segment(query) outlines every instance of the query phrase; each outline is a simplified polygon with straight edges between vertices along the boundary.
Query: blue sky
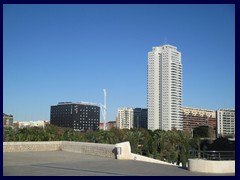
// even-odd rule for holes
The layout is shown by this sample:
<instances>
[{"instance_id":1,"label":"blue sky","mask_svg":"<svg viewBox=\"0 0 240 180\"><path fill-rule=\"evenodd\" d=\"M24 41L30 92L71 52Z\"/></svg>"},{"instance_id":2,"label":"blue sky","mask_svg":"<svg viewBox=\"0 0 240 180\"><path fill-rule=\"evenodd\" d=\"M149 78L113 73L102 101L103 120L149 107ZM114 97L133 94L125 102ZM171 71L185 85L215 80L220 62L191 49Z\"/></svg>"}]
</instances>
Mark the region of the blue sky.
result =
<instances>
[{"instance_id":1,"label":"blue sky","mask_svg":"<svg viewBox=\"0 0 240 180\"><path fill-rule=\"evenodd\" d=\"M147 107L147 55L153 46L158 46L166 43L176 46L182 54L183 74L183 106L216 110L220 108L235 108L235 6L230 4L200 5L167 5L163 4L153 5L86 5L82 4L76 5L3 5L3 112L14 116L15 121L50 120L50 106L63 101L79 102L84 101L99 103L103 103L103 89L107 88L107 120L114 120L117 115L117 107Z\"/></svg>"}]
</instances>

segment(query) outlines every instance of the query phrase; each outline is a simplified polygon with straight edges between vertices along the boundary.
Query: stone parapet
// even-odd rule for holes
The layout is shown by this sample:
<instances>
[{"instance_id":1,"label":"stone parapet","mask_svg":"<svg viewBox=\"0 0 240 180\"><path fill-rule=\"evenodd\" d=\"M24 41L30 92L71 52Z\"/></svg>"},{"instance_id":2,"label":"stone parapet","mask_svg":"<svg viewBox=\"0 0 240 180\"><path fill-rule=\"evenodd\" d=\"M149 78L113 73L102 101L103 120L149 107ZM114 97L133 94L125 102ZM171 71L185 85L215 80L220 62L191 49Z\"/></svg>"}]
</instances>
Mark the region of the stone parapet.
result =
<instances>
[{"instance_id":1,"label":"stone parapet","mask_svg":"<svg viewBox=\"0 0 240 180\"><path fill-rule=\"evenodd\" d=\"M37 142L33 141L35 142L3 142L3 152L18 152L35 151L54 151L61 150L62 141L45 141Z\"/></svg>"},{"instance_id":2,"label":"stone parapet","mask_svg":"<svg viewBox=\"0 0 240 180\"><path fill-rule=\"evenodd\" d=\"M64 151L80 153L99 156L105 157L116 158L114 153L115 145L111 144L102 144L94 143L80 142L62 141L62 150Z\"/></svg>"},{"instance_id":3,"label":"stone parapet","mask_svg":"<svg viewBox=\"0 0 240 180\"><path fill-rule=\"evenodd\" d=\"M17 152L38 151L57 151L59 150L71 152L80 153L99 156L113 158L117 159L116 158L115 145L107 144L89 143L85 142L81 142L61 141L48 141L44 142L40 141L42 142L4 142L3 145L3 152Z\"/></svg>"}]
</instances>

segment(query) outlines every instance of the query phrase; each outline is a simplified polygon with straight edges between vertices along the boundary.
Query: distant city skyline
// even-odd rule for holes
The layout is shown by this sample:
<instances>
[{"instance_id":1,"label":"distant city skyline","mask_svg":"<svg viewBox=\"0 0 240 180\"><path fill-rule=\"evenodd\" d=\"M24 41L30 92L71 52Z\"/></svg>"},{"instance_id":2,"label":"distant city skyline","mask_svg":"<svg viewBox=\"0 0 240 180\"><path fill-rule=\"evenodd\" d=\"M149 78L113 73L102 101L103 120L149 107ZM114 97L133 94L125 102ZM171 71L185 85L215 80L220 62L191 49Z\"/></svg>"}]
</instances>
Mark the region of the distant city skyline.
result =
<instances>
[{"instance_id":1,"label":"distant city skyline","mask_svg":"<svg viewBox=\"0 0 240 180\"><path fill-rule=\"evenodd\" d=\"M170 44L177 47L182 54L183 96L182 106L216 110L223 108L235 108L235 4L175 5L159 4L149 5L141 4L105 5L73 4L51 5L3 4L3 113L12 114L15 121L50 120L50 107L64 101L77 102L83 101L103 104L103 89L107 89L107 121L113 121L117 115L117 109L122 107L147 108L147 74L148 52L155 46Z\"/></svg>"}]
</instances>

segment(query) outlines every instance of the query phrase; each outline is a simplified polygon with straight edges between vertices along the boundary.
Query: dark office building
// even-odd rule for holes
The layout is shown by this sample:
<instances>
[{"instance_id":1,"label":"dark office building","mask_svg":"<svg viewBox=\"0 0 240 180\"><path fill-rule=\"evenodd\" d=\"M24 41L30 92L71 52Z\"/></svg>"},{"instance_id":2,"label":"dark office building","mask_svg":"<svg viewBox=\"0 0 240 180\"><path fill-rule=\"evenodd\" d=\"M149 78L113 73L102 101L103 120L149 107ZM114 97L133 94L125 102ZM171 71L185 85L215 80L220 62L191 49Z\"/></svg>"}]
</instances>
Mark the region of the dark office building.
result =
<instances>
[{"instance_id":1,"label":"dark office building","mask_svg":"<svg viewBox=\"0 0 240 180\"><path fill-rule=\"evenodd\" d=\"M100 117L100 107L95 104L91 103L84 103L80 102L80 103L65 102L61 102L57 105L51 106L50 124L51 124L62 127L71 128L77 131L83 131L91 129L91 130L95 130L99 129Z\"/></svg>"},{"instance_id":2,"label":"dark office building","mask_svg":"<svg viewBox=\"0 0 240 180\"><path fill-rule=\"evenodd\" d=\"M145 109L139 108L134 108L134 118L133 127L136 128L147 128L147 123L148 111L146 107Z\"/></svg>"}]
</instances>

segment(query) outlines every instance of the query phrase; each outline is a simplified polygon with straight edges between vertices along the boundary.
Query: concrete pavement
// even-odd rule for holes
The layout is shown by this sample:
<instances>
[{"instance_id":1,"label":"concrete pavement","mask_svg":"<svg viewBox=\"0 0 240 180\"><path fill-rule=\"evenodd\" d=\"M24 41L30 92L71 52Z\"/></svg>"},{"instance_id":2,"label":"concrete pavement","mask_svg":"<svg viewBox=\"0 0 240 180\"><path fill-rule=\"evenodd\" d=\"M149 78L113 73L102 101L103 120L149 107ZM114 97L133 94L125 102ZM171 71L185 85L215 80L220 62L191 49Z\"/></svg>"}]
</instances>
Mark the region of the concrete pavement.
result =
<instances>
[{"instance_id":1,"label":"concrete pavement","mask_svg":"<svg viewBox=\"0 0 240 180\"><path fill-rule=\"evenodd\" d=\"M40 152L3 152L3 175L6 176L212 176L233 176L236 174L214 174L196 173L177 167L166 165L151 163L144 162L131 160L118 160L111 158L69 152L61 151L44 151Z\"/></svg>"}]
</instances>

